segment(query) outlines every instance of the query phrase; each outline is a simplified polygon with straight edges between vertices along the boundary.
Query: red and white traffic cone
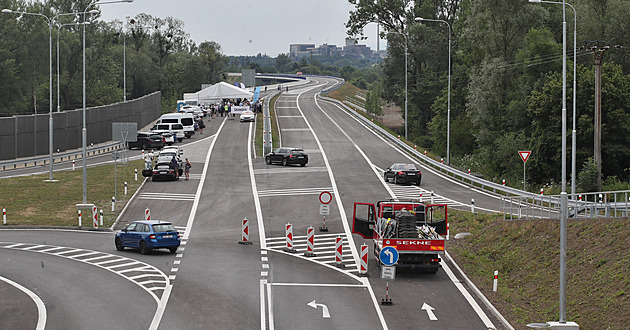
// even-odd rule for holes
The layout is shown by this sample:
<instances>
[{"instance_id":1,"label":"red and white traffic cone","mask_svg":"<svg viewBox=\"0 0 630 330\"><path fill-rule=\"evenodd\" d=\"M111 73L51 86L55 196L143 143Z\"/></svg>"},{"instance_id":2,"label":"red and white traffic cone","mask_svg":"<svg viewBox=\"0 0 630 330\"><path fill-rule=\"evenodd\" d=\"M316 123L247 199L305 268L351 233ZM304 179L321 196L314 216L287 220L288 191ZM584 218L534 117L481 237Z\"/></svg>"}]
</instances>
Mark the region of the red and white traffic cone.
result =
<instances>
[{"instance_id":1,"label":"red and white traffic cone","mask_svg":"<svg viewBox=\"0 0 630 330\"><path fill-rule=\"evenodd\" d=\"M342 264L343 250L343 244L342 237L338 235L335 239L335 265L340 268L344 267L343 262Z\"/></svg>"},{"instance_id":2,"label":"red and white traffic cone","mask_svg":"<svg viewBox=\"0 0 630 330\"><path fill-rule=\"evenodd\" d=\"M293 242L293 231L292 224L288 223L285 225L286 243L286 247L282 250L290 253L294 253L298 252L294 249Z\"/></svg>"},{"instance_id":3,"label":"red and white traffic cone","mask_svg":"<svg viewBox=\"0 0 630 330\"><path fill-rule=\"evenodd\" d=\"M368 246L365 244L361 245L360 263L359 276L363 277L367 277L368 276L367 272L368 268Z\"/></svg>"},{"instance_id":4,"label":"red and white traffic cone","mask_svg":"<svg viewBox=\"0 0 630 330\"><path fill-rule=\"evenodd\" d=\"M307 249L303 256L305 256L309 257L316 256L314 252L314 228L310 225L307 229Z\"/></svg>"},{"instance_id":5,"label":"red and white traffic cone","mask_svg":"<svg viewBox=\"0 0 630 330\"><path fill-rule=\"evenodd\" d=\"M246 218L245 217L242 221L242 237L241 241L237 242L240 244L246 245L250 245L254 244L249 240L249 220Z\"/></svg>"}]
</instances>

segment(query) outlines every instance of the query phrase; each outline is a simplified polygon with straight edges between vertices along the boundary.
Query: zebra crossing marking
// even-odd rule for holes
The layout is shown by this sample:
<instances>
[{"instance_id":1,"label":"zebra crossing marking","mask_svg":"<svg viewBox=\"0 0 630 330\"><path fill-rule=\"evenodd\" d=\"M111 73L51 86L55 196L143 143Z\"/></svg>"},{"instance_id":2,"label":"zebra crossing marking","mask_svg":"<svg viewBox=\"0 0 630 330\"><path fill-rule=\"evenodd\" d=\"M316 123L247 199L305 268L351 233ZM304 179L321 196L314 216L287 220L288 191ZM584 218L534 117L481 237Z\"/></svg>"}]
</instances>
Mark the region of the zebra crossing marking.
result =
<instances>
[{"instance_id":1,"label":"zebra crossing marking","mask_svg":"<svg viewBox=\"0 0 630 330\"><path fill-rule=\"evenodd\" d=\"M116 274L134 283L143 289L154 298L157 303L160 304L160 298L155 291L164 290L170 282L169 277L156 267L134 259L102 252L84 249L78 249L69 247L46 245L41 245L26 243L0 242L0 248L30 252L41 253L81 262L98 267ZM128 267L134 265L141 265L141 267L120 270L116 270L117 268ZM144 281L137 281L137 279L148 276L157 278ZM98 254L100 255L96 257L86 258L83 257ZM94 262L106 258L111 258L109 260ZM102 265L114 263L113 265L105 266ZM132 273L132 275L126 275L126 273ZM135 274L141 272L144 274Z\"/></svg>"}]
</instances>

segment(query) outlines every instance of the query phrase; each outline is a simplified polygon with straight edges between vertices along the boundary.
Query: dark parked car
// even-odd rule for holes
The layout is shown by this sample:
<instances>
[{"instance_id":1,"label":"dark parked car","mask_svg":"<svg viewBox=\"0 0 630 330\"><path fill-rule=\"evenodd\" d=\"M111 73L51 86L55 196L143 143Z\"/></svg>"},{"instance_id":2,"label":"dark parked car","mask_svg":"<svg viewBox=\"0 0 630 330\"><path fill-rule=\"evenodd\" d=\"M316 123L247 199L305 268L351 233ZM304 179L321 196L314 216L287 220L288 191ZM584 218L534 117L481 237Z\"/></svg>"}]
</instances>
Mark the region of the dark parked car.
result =
<instances>
[{"instance_id":1,"label":"dark parked car","mask_svg":"<svg viewBox=\"0 0 630 330\"><path fill-rule=\"evenodd\" d=\"M161 135L144 132L137 132L137 141L133 142L128 142L129 148L152 149L160 149L164 146L165 142L164 138Z\"/></svg>"},{"instance_id":2,"label":"dark parked car","mask_svg":"<svg viewBox=\"0 0 630 330\"><path fill-rule=\"evenodd\" d=\"M285 166L292 164L300 164L303 168L308 162L308 156L303 149L299 148L293 148L281 147L283 148L278 148L266 155L265 160L266 164L279 163Z\"/></svg>"},{"instance_id":3,"label":"dark parked car","mask_svg":"<svg viewBox=\"0 0 630 330\"><path fill-rule=\"evenodd\" d=\"M419 185L421 184L422 175L420 170L413 164L404 164L400 163L391 165L384 173L384 179L386 182L391 180L395 183L409 183Z\"/></svg>"},{"instance_id":4,"label":"dark parked car","mask_svg":"<svg viewBox=\"0 0 630 330\"><path fill-rule=\"evenodd\" d=\"M154 166L153 171L151 177L152 177L152 181L156 181L163 178L173 180L177 180L178 176L174 169L170 163L170 159L166 160L162 160L158 159L158 163ZM181 167L180 169L179 171L181 171Z\"/></svg>"},{"instance_id":5,"label":"dark parked car","mask_svg":"<svg viewBox=\"0 0 630 330\"><path fill-rule=\"evenodd\" d=\"M115 246L118 251L122 251L126 247L135 248L139 249L140 253L145 254L149 252L153 249L163 248L167 248L171 253L175 253L180 245L180 235L171 222L156 220L146 220L144 221L136 221L132 222L120 230L115 237Z\"/></svg>"}]
</instances>

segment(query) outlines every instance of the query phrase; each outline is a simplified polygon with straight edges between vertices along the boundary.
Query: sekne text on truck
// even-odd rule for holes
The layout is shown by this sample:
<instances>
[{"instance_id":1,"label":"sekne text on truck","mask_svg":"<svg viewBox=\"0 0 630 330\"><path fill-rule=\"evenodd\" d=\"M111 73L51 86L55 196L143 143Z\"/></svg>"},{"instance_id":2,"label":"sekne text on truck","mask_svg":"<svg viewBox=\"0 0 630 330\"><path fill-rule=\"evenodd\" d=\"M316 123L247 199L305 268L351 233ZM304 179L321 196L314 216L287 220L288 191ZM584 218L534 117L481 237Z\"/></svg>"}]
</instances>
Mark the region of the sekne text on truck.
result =
<instances>
[{"instance_id":1,"label":"sekne text on truck","mask_svg":"<svg viewBox=\"0 0 630 330\"><path fill-rule=\"evenodd\" d=\"M396 266L422 270L427 273L436 273L440 267L440 255L445 255L445 241L449 238L447 204L438 204L426 205L422 203L413 201L380 201L375 204L359 202L355 202L353 214L353 227L352 232L358 234L364 238L373 240L374 248L374 254L380 265L379 254L384 247L391 246L396 248L399 254L399 258Z\"/></svg>"}]
</instances>

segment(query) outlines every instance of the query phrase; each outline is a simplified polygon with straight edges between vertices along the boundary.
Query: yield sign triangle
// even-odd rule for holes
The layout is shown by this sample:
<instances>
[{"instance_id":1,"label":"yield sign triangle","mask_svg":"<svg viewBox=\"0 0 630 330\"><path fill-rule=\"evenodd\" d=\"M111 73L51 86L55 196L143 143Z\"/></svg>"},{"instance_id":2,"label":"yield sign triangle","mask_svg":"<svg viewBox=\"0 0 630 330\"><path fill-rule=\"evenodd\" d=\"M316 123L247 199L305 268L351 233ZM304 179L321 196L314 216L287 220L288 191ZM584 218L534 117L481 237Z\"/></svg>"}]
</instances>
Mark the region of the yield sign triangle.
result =
<instances>
[{"instance_id":1,"label":"yield sign triangle","mask_svg":"<svg viewBox=\"0 0 630 330\"><path fill-rule=\"evenodd\" d=\"M518 152L524 163L526 163L529 157L532 152L533 151L518 151Z\"/></svg>"}]
</instances>

